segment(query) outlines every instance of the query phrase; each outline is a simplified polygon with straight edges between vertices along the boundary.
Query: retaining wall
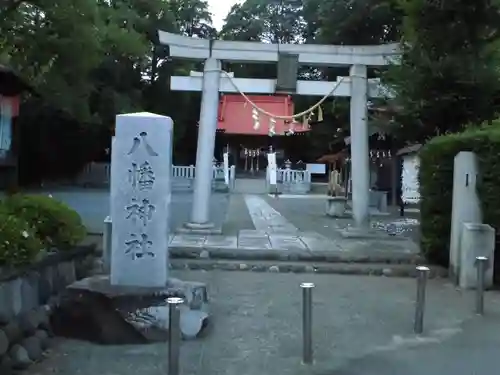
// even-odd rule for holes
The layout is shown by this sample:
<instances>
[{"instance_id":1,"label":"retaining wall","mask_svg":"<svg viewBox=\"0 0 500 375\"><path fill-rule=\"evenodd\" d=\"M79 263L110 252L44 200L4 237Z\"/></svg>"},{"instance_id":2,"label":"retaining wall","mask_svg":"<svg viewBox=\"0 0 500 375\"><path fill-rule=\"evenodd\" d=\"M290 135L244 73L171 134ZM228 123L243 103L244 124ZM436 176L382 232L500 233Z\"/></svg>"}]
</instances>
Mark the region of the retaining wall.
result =
<instances>
[{"instance_id":1,"label":"retaining wall","mask_svg":"<svg viewBox=\"0 0 500 375\"><path fill-rule=\"evenodd\" d=\"M43 357L43 352L49 347L51 335L50 324L50 315L57 302L56 295L73 282L89 275L93 267L95 254L95 246L81 246L69 251L50 254L38 262L28 267L21 269L10 269L0 268L0 375L7 375L12 371L26 368Z\"/></svg>"}]
</instances>

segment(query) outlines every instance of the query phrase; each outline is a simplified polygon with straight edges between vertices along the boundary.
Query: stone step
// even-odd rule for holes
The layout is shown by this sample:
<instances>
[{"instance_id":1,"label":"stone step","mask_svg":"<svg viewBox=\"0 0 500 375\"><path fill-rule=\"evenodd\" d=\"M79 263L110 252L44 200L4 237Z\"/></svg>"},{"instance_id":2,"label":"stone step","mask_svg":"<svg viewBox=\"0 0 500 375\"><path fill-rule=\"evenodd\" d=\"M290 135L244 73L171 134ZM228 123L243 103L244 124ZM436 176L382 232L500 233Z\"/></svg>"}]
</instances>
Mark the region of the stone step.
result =
<instances>
[{"instance_id":1,"label":"stone step","mask_svg":"<svg viewBox=\"0 0 500 375\"><path fill-rule=\"evenodd\" d=\"M188 179L176 178L175 177L172 181L171 187L173 191L187 191L192 190L193 186L193 181Z\"/></svg>"},{"instance_id":2,"label":"stone step","mask_svg":"<svg viewBox=\"0 0 500 375\"><path fill-rule=\"evenodd\" d=\"M247 261L231 260L209 259L171 259L170 264L170 268L176 270L200 270L209 271L213 270L234 271L271 272L278 273L311 273L378 276L395 277L416 277L416 269L415 265L407 264L389 264L391 265L376 263L347 263L309 262L311 263L287 261L285 262L261 261ZM429 278L444 278L448 276L447 270L439 266L429 266L430 269Z\"/></svg>"},{"instance_id":3,"label":"stone step","mask_svg":"<svg viewBox=\"0 0 500 375\"><path fill-rule=\"evenodd\" d=\"M173 179L172 182L172 186L191 186L192 184L192 180L186 179Z\"/></svg>"},{"instance_id":4,"label":"stone step","mask_svg":"<svg viewBox=\"0 0 500 375\"><path fill-rule=\"evenodd\" d=\"M314 262L337 263L353 263L362 264L366 263L389 264L400 264L413 265L425 263L425 261L419 254L411 253L402 253L387 251L374 250L369 253L361 253L330 250L320 251L273 249L248 249L234 248L198 247L170 246L169 249L171 259L182 259L186 260L199 259L249 261L300 262L309 263Z\"/></svg>"}]
</instances>

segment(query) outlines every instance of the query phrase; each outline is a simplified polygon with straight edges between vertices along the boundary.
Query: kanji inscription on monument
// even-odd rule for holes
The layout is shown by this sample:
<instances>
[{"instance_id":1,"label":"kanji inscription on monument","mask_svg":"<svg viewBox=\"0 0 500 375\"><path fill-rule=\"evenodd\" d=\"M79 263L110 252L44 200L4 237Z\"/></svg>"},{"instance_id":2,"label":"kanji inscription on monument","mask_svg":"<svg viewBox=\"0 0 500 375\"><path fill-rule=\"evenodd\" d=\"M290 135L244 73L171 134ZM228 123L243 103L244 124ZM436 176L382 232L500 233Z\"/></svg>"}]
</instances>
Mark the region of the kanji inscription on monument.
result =
<instances>
[{"instance_id":1,"label":"kanji inscription on monument","mask_svg":"<svg viewBox=\"0 0 500 375\"><path fill-rule=\"evenodd\" d=\"M144 161L144 162L140 164L134 163L131 164L131 168L129 170L129 181L134 189L138 188L141 190L149 190L153 187L155 179L155 175L153 169L148 161Z\"/></svg>"},{"instance_id":2,"label":"kanji inscription on monument","mask_svg":"<svg viewBox=\"0 0 500 375\"><path fill-rule=\"evenodd\" d=\"M126 208L128 213L127 218L132 219L135 224L138 220L143 224L144 228L146 226L148 221L152 219L153 213L155 210L155 206L151 204L148 198L145 198L140 201L136 198L132 198L131 202Z\"/></svg>"},{"instance_id":3,"label":"kanji inscription on monument","mask_svg":"<svg viewBox=\"0 0 500 375\"><path fill-rule=\"evenodd\" d=\"M113 222L111 259L111 284L116 285L145 287L162 287L166 285L168 276L168 225L171 182L172 138L173 123L170 118L149 113L117 115L115 137L112 148L111 179L111 214Z\"/></svg>"}]
</instances>

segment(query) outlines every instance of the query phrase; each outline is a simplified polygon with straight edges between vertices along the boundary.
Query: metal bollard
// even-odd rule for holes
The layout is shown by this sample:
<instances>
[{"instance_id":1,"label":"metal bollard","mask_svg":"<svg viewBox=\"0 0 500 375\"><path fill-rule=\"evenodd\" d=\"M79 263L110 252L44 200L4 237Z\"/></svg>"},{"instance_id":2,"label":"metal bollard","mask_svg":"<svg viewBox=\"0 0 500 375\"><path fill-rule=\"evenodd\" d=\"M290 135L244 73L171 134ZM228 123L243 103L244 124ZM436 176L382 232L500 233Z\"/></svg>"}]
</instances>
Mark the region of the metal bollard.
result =
<instances>
[{"instance_id":1,"label":"metal bollard","mask_svg":"<svg viewBox=\"0 0 500 375\"><path fill-rule=\"evenodd\" d=\"M425 309L425 305L426 287L428 276L430 269L424 266L420 266L416 268L417 272L417 295L415 309L414 332L416 334L421 334L423 331L424 315Z\"/></svg>"},{"instance_id":2,"label":"metal bollard","mask_svg":"<svg viewBox=\"0 0 500 375\"><path fill-rule=\"evenodd\" d=\"M488 262L488 258L483 256L477 256L476 259L477 276L476 295L476 312L479 316L484 314L484 301L485 279L485 274Z\"/></svg>"},{"instance_id":3,"label":"metal bollard","mask_svg":"<svg viewBox=\"0 0 500 375\"><path fill-rule=\"evenodd\" d=\"M313 364L313 356L312 333L312 291L315 286L314 283L301 283L300 286L302 288L303 302L303 314L302 318L303 330L303 364Z\"/></svg>"},{"instance_id":4,"label":"metal bollard","mask_svg":"<svg viewBox=\"0 0 500 375\"><path fill-rule=\"evenodd\" d=\"M166 300L169 305L169 326L168 365L168 375L178 375L180 366L179 365L180 349L181 341L180 318L180 313L179 306L184 303L184 299L177 297L171 297Z\"/></svg>"}]
</instances>

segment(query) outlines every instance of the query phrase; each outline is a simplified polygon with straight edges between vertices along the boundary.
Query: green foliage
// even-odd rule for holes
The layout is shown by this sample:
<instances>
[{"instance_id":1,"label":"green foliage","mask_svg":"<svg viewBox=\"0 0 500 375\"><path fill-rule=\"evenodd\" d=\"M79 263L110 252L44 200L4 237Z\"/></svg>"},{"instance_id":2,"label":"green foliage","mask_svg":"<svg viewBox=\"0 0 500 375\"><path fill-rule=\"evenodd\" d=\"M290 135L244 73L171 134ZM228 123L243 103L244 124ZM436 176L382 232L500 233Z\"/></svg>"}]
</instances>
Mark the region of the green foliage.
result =
<instances>
[{"instance_id":1,"label":"green foliage","mask_svg":"<svg viewBox=\"0 0 500 375\"><path fill-rule=\"evenodd\" d=\"M158 79L162 66L169 62L161 59L166 56L162 48L156 48L158 29L189 35L207 37L214 34L207 2L203 0L154 0L145 2L140 0L29 0L25 1L12 1L2 13L0 24L0 59L16 70L49 104L83 122L109 125L117 113L145 109L142 93L148 83L143 73L150 74L149 84ZM163 94L169 95L167 76L162 76ZM156 100L164 105L170 101L164 98Z\"/></svg>"},{"instance_id":2,"label":"green foliage","mask_svg":"<svg viewBox=\"0 0 500 375\"><path fill-rule=\"evenodd\" d=\"M340 0L303 0L304 6L303 12L306 23L303 35L306 40L312 42L330 44L357 45L376 45L384 43L400 41L400 28L403 18L403 12L397 5L397 0L356 0L352 1Z\"/></svg>"},{"instance_id":3,"label":"green foliage","mask_svg":"<svg viewBox=\"0 0 500 375\"><path fill-rule=\"evenodd\" d=\"M61 202L48 196L40 195L27 195L18 194L5 198L4 207L14 216L25 220L34 228L37 236L47 248L55 248L59 250L64 250L79 243L85 237L86 231L78 214L68 206Z\"/></svg>"},{"instance_id":4,"label":"green foliage","mask_svg":"<svg viewBox=\"0 0 500 375\"><path fill-rule=\"evenodd\" d=\"M109 157L104 150L109 147L116 114L141 111L148 111L173 117L175 125L175 158L180 153L189 153L191 144L196 145L196 127L200 97L198 93L170 92L170 76L181 71L187 72L201 68L194 63L168 59L168 47L158 45L158 29L190 36L208 38L215 35L206 0L29 0L25 1L7 0L0 18L0 63L8 64L32 87L36 95L24 94L19 116L17 121L19 132L15 134L21 155L21 175L23 182L39 182L40 177L71 177L86 163L93 160L104 161ZM28 175L39 175L36 179Z\"/></svg>"},{"instance_id":5,"label":"green foliage","mask_svg":"<svg viewBox=\"0 0 500 375\"><path fill-rule=\"evenodd\" d=\"M0 267L14 267L28 264L34 260L44 247L29 224L24 220L1 208L0 211Z\"/></svg>"},{"instance_id":6,"label":"green foliage","mask_svg":"<svg viewBox=\"0 0 500 375\"><path fill-rule=\"evenodd\" d=\"M394 95L394 106L399 112L395 124L394 132L409 141L423 142L429 137L462 130L468 124L478 124L494 118L497 111L495 100L499 93L498 48L498 30L500 9L497 3L486 0L444 0L439 2L424 0L398 0L404 14L403 33L401 42L402 56L385 76L385 83L392 87Z\"/></svg>"},{"instance_id":7,"label":"green foliage","mask_svg":"<svg viewBox=\"0 0 500 375\"><path fill-rule=\"evenodd\" d=\"M302 35L304 29L303 14L303 0L288 0L284 1L278 0L248 0L240 4L234 5L226 19L221 35L224 39L234 40L255 41L264 41L272 43L296 43Z\"/></svg>"},{"instance_id":8,"label":"green foliage","mask_svg":"<svg viewBox=\"0 0 500 375\"><path fill-rule=\"evenodd\" d=\"M449 260L449 244L451 228L452 195L454 158L460 151L472 151L478 156L479 166L478 193L482 206L484 221L496 229L500 228L500 196L497 191L500 184L500 121L496 121L491 125L471 128L461 133L445 135L434 138L423 147L420 152L420 169L419 173L421 202L421 226L422 238L421 249L428 259L439 264L447 265Z\"/></svg>"}]
</instances>

